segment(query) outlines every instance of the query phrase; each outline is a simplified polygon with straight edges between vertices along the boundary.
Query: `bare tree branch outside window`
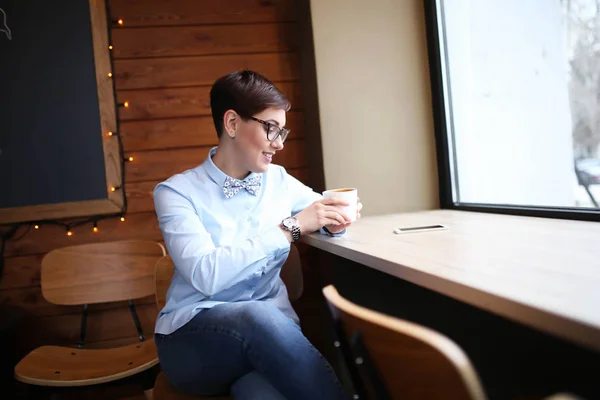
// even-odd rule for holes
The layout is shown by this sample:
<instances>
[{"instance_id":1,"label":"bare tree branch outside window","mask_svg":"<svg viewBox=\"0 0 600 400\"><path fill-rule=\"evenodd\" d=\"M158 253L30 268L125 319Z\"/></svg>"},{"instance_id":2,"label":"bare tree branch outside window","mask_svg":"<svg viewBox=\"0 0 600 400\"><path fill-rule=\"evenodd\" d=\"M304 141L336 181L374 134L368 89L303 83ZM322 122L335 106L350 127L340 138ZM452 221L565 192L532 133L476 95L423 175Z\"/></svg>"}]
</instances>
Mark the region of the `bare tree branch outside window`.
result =
<instances>
[{"instance_id":1,"label":"bare tree branch outside window","mask_svg":"<svg viewBox=\"0 0 600 400\"><path fill-rule=\"evenodd\" d=\"M567 42L569 54L569 91L572 120L572 131L575 158L600 158L600 0L562 0L567 30Z\"/></svg>"}]
</instances>

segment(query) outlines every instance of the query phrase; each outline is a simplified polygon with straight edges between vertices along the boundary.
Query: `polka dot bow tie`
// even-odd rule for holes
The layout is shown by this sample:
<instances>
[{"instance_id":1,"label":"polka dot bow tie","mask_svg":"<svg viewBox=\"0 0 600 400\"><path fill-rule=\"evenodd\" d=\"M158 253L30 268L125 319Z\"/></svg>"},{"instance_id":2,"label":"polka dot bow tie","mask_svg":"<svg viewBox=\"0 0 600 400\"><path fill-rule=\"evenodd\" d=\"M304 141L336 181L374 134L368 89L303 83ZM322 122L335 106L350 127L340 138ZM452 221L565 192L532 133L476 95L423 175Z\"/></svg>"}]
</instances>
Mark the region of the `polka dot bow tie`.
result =
<instances>
[{"instance_id":1,"label":"polka dot bow tie","mask_svg":"<svg viewBox=\"0 0 600 400\"><path fill-rule=\"evenodd\" d=\"M245 179L246 180L240 180L227 176L223 186L223 191L226 198L228 199L232 197L238 193L241 189L245 189L251 194L256 196L261 186L261 181L262 175L255 175L254 177Z\"/></svg>"}]
</instances>

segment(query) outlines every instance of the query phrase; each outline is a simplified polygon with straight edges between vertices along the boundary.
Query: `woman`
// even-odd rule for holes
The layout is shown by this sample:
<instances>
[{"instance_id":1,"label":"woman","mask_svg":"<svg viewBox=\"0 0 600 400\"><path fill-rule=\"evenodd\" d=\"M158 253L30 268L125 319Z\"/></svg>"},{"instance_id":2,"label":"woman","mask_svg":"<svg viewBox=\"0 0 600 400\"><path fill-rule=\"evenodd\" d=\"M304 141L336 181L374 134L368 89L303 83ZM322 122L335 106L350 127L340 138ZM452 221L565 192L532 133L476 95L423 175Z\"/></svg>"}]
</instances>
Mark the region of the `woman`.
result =
<instances>
[{"instance_id":1,"label":"woman","mask_svg":"<svg viewBox=\"0 0 600 400\"><path fill-rule=\"evenodd\" d=\"M272 164L273 156L283 148L290 130L284 128L290 104L284 95L266 78L255 72L243 71L226 75L215 82L210 93L212 114L220 145L212 149L202 165L172 177L155 188L154 199L161 230L169 252L175 264L175 271L167 296L167 303L157 319L155 334L161 365L169 380L182 391L203 395L230 393L237 399L324 399L331 400L347 398L329 365L302 334L297 316L290 304L279 273L290 251L290 244L302 234L321 230L330 234L341 234L351 223L338 206L348 205L339 199L325 199L285 172L284 168Z\"/></svg>"}]
</instances>

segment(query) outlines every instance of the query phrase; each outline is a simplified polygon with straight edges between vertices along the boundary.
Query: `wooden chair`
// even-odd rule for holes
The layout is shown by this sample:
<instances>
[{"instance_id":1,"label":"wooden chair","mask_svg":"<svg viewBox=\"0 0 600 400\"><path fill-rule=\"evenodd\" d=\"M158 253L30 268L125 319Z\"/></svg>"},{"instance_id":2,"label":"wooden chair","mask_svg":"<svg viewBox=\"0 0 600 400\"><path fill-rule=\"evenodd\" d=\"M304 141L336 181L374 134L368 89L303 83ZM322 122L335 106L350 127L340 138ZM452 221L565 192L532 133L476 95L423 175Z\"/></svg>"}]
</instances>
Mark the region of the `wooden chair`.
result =
<instances>
[{"instance_id":1,"label":"wooden chair","mask_svg":"<svg viewBox=\"0 0 600 400\"><path fill-rule=\"evenodd\" d=\"M291 245L290 253L286 262L282 268L280 275L285 285L288 292L288 296L291 302L295 301L302 295L303 289L303 275L300 257L296 246ZM194 396L186 394L178 390L168 382L165 375L161 372L157 377L154 388L154 400L231 400L232 398L228 396ZM166 302L166 294L170 284L174 271L174 263L168 255L160 259L156 265L155 279L156 285L155 289L157 306L159 310L163 308Z\"/></svg>"},{"instance_id":2,"label":"wooden chair","mask_svg":"<svg viewBox=\"0 0 600 400\"><path fill-rule=\"evenodd\" d=\"M380 400L396 399L409 400L446 399L451 400L455 399L484 400L486 396L478 376L465 353L450 339L431 329L359 306L342 297L332 284L322 289L334 320L336 341L333 345L339 349L348 371L356 398ZM567 392L537 398L540 400L585 400Z\"/></svg>"},{"instance_id":3,"label":"wooden chair","mask_svg":"<svg viewBox=\"0 0 600 400\"><path fill-rule=\"evenodd\" d=\"M83 305L80 343L76 347L44 346L34 349L15 366L15 376L18 381L39 387L80 387L116 381L148 370L159 363L153 338L145 340L132 300L154 295L154 269L157 260L165 255L164 247L158 243L149 241L122 241L79 245L53 250L43 258L41 268L41 287L44 298L51 303L59 305ZM116 348L104 349L84 349L88 305L122 301L128 301L141 342ZM145 395L151 398L151 383Z\"/></svg>"},{"instance_id":4,"label":"wooden chair","mask_svg":"<svg viewBox=\"0 0 600 400\"><path fill-rule=\"evenodd\" d=\"M340 296L336 289L331 285L323 289L323 293L330 307L336 329L336 346L340 349L349 373L356 394L362 399L416 399L420 400L433 399L486 399L485 394L477 374L466 355L456 344L446 337L432 330L419 325L382 314L354 304Z\"/></svg>"}]
</instances>

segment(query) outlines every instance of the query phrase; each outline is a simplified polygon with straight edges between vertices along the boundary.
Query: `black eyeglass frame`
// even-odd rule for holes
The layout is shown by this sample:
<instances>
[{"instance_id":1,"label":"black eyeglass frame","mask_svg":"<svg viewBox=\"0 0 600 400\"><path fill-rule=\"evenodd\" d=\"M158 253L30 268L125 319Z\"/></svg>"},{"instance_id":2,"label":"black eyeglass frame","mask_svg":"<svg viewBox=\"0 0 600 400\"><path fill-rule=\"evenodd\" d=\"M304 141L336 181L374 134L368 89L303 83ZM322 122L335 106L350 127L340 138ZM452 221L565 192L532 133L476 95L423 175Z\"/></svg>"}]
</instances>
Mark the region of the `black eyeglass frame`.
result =
<instances>
[{"instance_id":1,"label":"black eyeglass frame","mask_svg":"<svg viewBox=\"0 0 600 400\"><path fill-rule=\"evenodd\" d=\"M250 117L249 119L253 120L262 124L267 127L266 133L267 137L267 138L270 142L274 142L277 138L281 136L282 140L282 143L284 143L289 135L290 131L289 129L281 128L276 125L271 123L254 117ZM273 139L269 139L269 133L272 129L276 129L276 133Z\"/></svg>"}]
</instances>

